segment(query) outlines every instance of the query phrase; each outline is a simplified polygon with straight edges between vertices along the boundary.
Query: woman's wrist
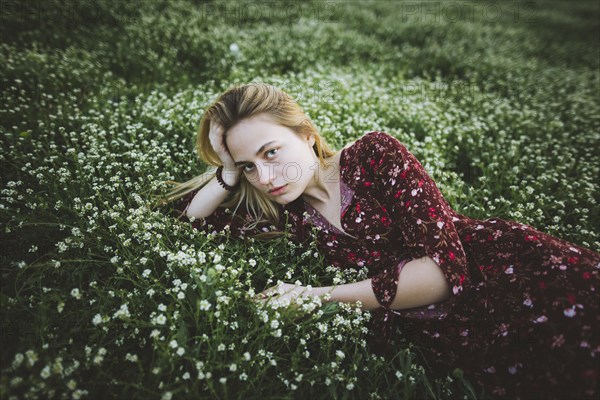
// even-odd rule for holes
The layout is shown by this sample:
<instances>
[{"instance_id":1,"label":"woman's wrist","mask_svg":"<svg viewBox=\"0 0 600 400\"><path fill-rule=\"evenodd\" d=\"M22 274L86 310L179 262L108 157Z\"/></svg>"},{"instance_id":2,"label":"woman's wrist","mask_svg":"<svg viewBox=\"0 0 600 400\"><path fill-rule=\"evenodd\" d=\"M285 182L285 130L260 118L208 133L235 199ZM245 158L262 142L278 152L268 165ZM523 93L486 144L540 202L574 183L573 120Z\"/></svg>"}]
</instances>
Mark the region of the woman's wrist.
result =
<instances>
[{"instance_id":1,"label":"woman's wrist","mask_svg":"<svg viewBox=\"0 0 600 400\"><path fill-rule=\"evenodd\" d=\"M333 301L332 298L331 293L333 289L332 287L327 286L325 287L319 287L313 288L313 293L318 297L319 297L326 302Z\"/></svg>"},{"instance_id":2,"label":"woman's wrist","mask_svg":"<svg viewBox=\"0 0 600 400\"><path fill-rule=\"evenodd\" d=\"M216 171L215 177L221 187L230 192L236 192L240 185L239 178L240 171L236 169L233 170L229 168L227 169L223 166L219 166Z\"/></svg>"},{"instance_id":3,"label":"woman's wrist","mask_svg":"<svg viewBox=\"0 0 600 400\"><path fill-rule=\"evenodd\" d=\"M223 167L222 172L222 178L225 183L230 186L235 186L238 184L239 180L240 173L239 169L236 168L232 169L225 167Z\"/></svg>"}]
</instances>

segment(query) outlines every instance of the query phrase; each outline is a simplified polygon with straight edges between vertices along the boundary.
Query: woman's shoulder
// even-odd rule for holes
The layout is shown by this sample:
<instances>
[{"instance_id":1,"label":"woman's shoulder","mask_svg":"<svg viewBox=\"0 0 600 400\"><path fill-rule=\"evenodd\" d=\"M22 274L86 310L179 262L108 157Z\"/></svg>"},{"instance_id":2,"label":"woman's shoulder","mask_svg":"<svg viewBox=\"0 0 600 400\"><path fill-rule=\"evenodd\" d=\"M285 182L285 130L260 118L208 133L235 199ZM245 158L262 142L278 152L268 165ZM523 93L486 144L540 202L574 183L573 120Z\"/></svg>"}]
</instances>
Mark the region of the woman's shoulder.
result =
<instances>
[{"instance_id":1,"label":"woman's shoulder","mask_svg":"<svg viewBox=\"0 0 600 400\"><path fill-rule=\"evenodd\" d=\"M355 158L371 157L395 146L403 146L396 137L382 131L371 131L364 134L364 135L353 142L348 143L343 149L346 153L349 153Z\"/></svg>"}]
</instances>

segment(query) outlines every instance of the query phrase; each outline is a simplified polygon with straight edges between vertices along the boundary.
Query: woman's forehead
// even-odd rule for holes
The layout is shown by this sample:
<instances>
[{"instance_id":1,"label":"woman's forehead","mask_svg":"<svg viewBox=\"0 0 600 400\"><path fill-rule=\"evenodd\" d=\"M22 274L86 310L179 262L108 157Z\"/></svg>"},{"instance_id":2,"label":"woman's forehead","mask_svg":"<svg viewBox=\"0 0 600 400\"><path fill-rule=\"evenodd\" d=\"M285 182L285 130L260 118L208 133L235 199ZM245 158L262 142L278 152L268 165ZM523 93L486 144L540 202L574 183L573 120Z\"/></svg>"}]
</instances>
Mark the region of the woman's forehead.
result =
<instances>
[{"instance_id":1,"label":"woman's forehead","mask_svg":"<svg viewBox=\"0 0 600 400\"><path fill-rule=\"evenodd\" d=\"M237 142L243 142L245 147L250 142L269 140L289 140L290 136L295 133L288 128L287 128L261 116L258 116L242 120L228 131L226 139L234 144Z\"/></svg>"}]
</instances>

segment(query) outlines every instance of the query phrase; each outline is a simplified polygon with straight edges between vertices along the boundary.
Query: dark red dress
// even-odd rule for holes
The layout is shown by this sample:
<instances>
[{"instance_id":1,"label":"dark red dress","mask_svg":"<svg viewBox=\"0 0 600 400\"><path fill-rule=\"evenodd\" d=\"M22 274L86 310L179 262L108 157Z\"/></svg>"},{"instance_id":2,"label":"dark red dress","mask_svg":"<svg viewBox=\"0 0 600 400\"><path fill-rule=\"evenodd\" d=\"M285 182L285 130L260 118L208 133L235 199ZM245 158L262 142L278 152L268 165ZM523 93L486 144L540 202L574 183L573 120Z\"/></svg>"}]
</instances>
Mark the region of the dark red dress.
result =
<instances>
[{"instance_id":1,"label":"dark red dress","mask_svg":"<svg viewBox=\"0 0 600 400\"><path fill-rule=\"evenodd\" d=\"M419 345L431 366L438 371L450 371L458 366L472 383L483 386L489 395L504 398L598 398L600 349L598 329L599 325L600 254L546 234L521 223L494 218L479 220L456 213L447 202L423 167L401 142L384 132L369 132L343 151L340 158L341 224L346 234L336 228L300 197L286 206L276 205L282 212L289 211L289 230L300 243L306 241L312 226L319 226L318 243L328 262L340 268L367 268L374 292L382 307L374 312L371 329L373 349L379 353L390 352L401 338ZM407 261L429 255L440 266L452 290L451 298L444 302L407 310L390 310L389 306L395 297L400 270ZM250 220L248 214L239 210L234 218L222 208L218 208L211 216L192 222L193 227L211 232L229 227L233 235L242 238L259 232L283 228L283 222L278 226L261 225L251 230L245 230L242 225ZM179 210L185 209L196 192L192 192L180 202Z\"/></svg>"}]
</instances>

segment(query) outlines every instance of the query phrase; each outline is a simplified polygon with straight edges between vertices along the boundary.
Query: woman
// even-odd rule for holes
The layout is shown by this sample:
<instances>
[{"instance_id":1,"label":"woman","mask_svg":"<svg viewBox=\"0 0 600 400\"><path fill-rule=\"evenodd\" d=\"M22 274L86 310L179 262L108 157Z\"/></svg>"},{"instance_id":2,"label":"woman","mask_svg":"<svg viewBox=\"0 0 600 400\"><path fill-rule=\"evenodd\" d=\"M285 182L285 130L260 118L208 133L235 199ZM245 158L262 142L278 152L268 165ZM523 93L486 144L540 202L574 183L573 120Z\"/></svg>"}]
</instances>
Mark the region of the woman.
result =
<instances>
[{"instance_id":1,"label":"woman","mask_svg":"<svg viewBox=\"0 0 600 400\"><path fill-rule=\"evenodd\" d=\"M184 198L179 204L180 216L194 217L193 226L208 231L228 229L237 237L267 237L288 232L298 243L307 240L313 226L319 226L317 242L328 262L340 268L368 268L368 280L334 287L305 288L287 284L265 290L258 300L289 299L308 294L343 303L361 301L363 309L375 311L372 328L375 350L381 353L391 351L392 334L399 325L404 336L424 349L426 358L437 369L461 368L469 380L480 385L491 395L512 398L595 398L598 394L599 351L598 330L598 295L600 276L600 255L517 222L493 218L478 220L454 212L417 159L395 138L383 132L369 132L337 153L330 149L297 103L281 90L260 82L229 89L204 112L197 141L197 151L205 163L221 167L177 186L169 195Z\"/></svg>"}]
</instances>

